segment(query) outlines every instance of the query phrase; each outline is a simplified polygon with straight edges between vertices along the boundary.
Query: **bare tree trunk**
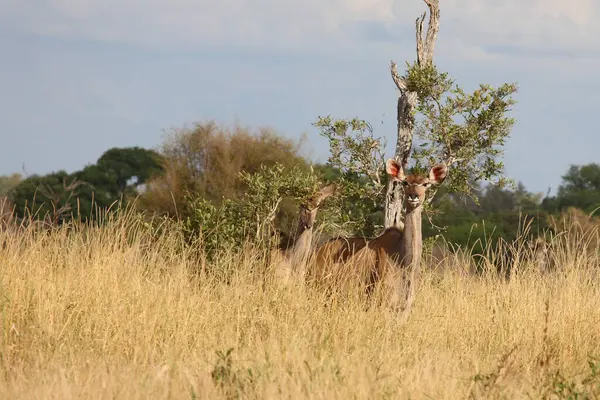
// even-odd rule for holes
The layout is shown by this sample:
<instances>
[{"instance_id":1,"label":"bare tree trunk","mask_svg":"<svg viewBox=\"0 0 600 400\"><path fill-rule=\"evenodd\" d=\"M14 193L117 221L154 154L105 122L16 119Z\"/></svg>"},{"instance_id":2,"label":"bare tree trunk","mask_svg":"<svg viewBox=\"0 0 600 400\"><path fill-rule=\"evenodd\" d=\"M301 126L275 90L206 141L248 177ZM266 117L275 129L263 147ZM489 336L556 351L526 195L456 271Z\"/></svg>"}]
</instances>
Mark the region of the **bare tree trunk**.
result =
<instances>
[{"instance_id":1,"label":"bare tree trunk","mask_svg":"<svg viewBox=\"0 0 600 400\"><path fill-rule=\"evenodd\" d=\"M407 83L398 73L396 63L391 60L390 67L392 78L400 92L397 105L397 139L394 157L406 170L412 147L414 121L414 110L418 101L417 93L409 90ZM436 39L439 28L439 0L424 0L428 7L430 13L427 33L423 38L423 25L426 13L416 20L416 38L417 60L419 66L424 67L432 64ZM390 181L386 192L384 228L394 227L403 228L403 191L402 186Z\"/></svg>"}]
</instances>

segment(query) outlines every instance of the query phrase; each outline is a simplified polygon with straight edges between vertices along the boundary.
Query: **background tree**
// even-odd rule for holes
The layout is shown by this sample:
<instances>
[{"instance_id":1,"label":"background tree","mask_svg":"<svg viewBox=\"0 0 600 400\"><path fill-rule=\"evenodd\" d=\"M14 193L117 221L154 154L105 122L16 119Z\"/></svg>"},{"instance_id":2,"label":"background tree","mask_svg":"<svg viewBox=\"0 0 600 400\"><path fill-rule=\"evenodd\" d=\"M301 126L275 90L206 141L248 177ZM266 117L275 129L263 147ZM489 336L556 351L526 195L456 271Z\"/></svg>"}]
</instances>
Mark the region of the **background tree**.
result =
<instances>
[{"instance_id":1,"label":"background tree","mask_svg":"<svg viewBox=\"0 0 600 400\"><path fill-rule=\"evenodd\" d=\"M551 219L549 213L542 208L542 195L528 192L522 183L519 183L514 191L509 188L491 184L484 187L474 184L472 189L477 199L463 193L442 193L435 201L436 208L435 221L435 226L424 224L423 233L424 237L434 237L442 232L445 242L454 248L458 246L472 254L482 254L487 246L497 246L497 241L501 239L507 242L511 242L524 234L529 237L543 235L545 230L551 227Z\"/></svg>"},{"instance_id":2,"label":"background tree","mask_svg":"<svg viewBox=\"0 0 600 400\"><path fill-rule=\"evenodd\" d=\"M15 174L0 176L0 227L5 226L8 222L12 220L13 215L12 214L14 205L10 200L7 195L11 189L18 185L22 178L20 174L14 173Z\"/></svg>"},{"instance_id":3,"label":"background tree","mask_svg":"<svg viewBox=\"0 0 600 400\"><path fill-rule=\"evenodd\" d=\"M64 220L69 219L73 212L77 210L77 197L78 191L83 183L78 181L65 171L62 170L42 176L34 175L28 177L21 182L9 192L9 199L15 204L15 211L20 218L40 219L52 224L62 223Z\"/></svg>"},{"instance_id":4,"label":"background tree","mask_svg":"<svg viewBox=\"0 0 600 400\"><path fill-rule=\"evenodd\" d=\"M8 195L9 191L17 185L18 185L22 178L20 174L14 173L15 174L0 176L0 227L3 227L10 223L13 219L13 214L14 204L9 200Z\"/></svg>"},{"instance_id":5,"label":"background tree","mask_svg":"<svg viewBox=\"0 0 600 400\"><path fill-rule=\"evenodd\" d=\"M109 191L111 196L115 198L121 197L127 194L127 191L134 192L139 186L144 184L148 179L162 171L161 162L161 157L156 151L145 149L138 147L131 147L127 148L112 148L103 153L96 163L97 168L107 177L110 183L105 189Z\"/></svg>"},{"instance_id":6,"label":"background tree","mask_svg":"<svg viewBox=\"0 0 600 400\"><path fill-rule=\"evenodd\" d=\"M95 207L107 208L119 201L126 203L132 200L142 192L149 179L162 173L162 156L156 151L139 147L131 147L127 148L111 148L102 154L95 164L88 165L80 171L73 173L74 178L87 184L81 188L78 195L80 212L82 216L87 217L93 214Z\"/></svg>"},{"instance_id":7,"label":"background tree","mask_svg":"<svg viewBox=\"0 0 600 400\"><path fill-rule=\"evenodd\" d=\"M581 166L571 165L565 175L562 176L562 182L558 189L556 196L544 200L544 208L551 212L561 212L570 207L577 208L589 213L596 211L600 206L600 165L593 163Z\"/></svg>"},{"instance_id":8,"label":"background tree","mask_svg":"<svg viewBox=\"0 0 600 400\"><path fill-rule=\"evenodd\" d=\"M155 151L136 147L130 148L113 148L106 151L98 160L96 164L89 165L81 170L70 174L65 171L54 172L43 176L35 175L26 178L9 191L8 197L15 204L17 215L22 218L34 216L38 218L45 218L54 223L60 223L73 218L87 219L93 216L96 208L104 209L119 201L128 201L136 197L138 187L144 184L148 179L162 170L160 163L160 156Z\"/></svg>"}]
</instances>

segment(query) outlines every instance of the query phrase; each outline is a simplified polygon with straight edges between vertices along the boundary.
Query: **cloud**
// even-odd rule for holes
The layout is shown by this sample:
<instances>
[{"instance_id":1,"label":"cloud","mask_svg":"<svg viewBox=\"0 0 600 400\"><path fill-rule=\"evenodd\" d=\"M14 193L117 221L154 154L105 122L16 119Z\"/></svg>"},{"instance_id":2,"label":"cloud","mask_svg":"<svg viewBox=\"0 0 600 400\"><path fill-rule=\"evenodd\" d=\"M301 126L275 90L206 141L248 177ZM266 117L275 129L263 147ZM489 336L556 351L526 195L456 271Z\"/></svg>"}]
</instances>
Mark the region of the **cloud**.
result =
<instances>
[{"instance_id":1,"label":"cloud","mask_svg":"<svg viewBox=\"0 0 600 400\"><path fill-rule=\"evenodd\" d=\"M574 0L567 2L560 0L506 0L502 2L467 0L447 0L447 6L450 10L440 30L440 37L448 39L451 44L446 50L458 51L461 57L488 64L513 62L530 65L516 67L556 73L563 69L576 70L589 69L590 61L597 66L600 57L600 29L595 22L600 16L600 5L594 0ZM561 63L547 63L550 59Z\"/></svg>"},{"instance_id":2,"label":"cloud","mask_svg":"<svg viewBox=\"0 0 600 400\"><path fill-rule=\"evenodd\" d=\"M600 14L600 8L595 0L574 0L570 1L558 0L508 0L502 1L450 0L447 4L448 8L452 10L452 18L456 18L456 23L450 24L452 33L463 38L470 37L469 42L492 45L516 45L528 47L553 48L564 48L568 47L583 48L598 47L600 41L597 36L600 31L597 27L595 21Z\"/></svg>"},{"instance_id":3,"label":"cloud","mask_svg":"<svg viewBox=\"0 0 600 400\"><path fill-rule=\"evenodd\" d=\"M330 0L326 1L312 0L297 2L274 0L255 0L251 2L238 0L35 0L26 2L13 0L3 12L0 21L11 29L37 34L67 36L107 41L121 41L153 45L257 45L271 47L299 47L324 41L338 44L343 40L339 26L345 22L361 19L381 21L392 21L392 0Z\"/></svg>"},{"instance_id":4,"label":"cloud","mask_svg":"<svg viewBox=\"0 0 600 400\"><path fill-rule=\"evenodd\" d=\"M418 0L306 0L301 2L284 0L118 0L9 0L0 17L1 28L24 33L131 43L147 46L166 46L249 45L279 49L302 49L331 50L335 48L365 47L365 41L373 42L399 39L397 32L405 28L412 28L416 17L426 10L425 4ZM441 0L441 34L459 47L481 49L491 52L512 47L520 49L534 48L560 51L583 52L600 47L600 28L594 23L600 16L600 6L596 0L502 0Z\"/></svg>"}]
</instances>

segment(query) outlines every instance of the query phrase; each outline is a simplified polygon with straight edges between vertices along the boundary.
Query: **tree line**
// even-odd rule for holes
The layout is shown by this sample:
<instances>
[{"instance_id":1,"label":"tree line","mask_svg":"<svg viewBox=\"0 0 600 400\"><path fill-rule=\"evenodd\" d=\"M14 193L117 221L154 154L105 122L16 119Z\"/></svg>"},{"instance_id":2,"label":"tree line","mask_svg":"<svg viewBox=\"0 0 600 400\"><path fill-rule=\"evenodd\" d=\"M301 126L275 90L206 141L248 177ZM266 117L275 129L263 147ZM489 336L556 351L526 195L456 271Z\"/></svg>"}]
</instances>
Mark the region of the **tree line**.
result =
<instances>
[{"instance_id":1,"label":"tree line","mask_svg":"<svg viewBox=\"0 0 600 400\"><path fill-rule=\"evenodd\" d=\"M369 183L372 177L351 168L344 170L336 162L312 163L303 153L303 138L296 140L286 138L273 130L264 128L256 131L241 126L225 127L210 121L201 123L190 129L173 130L158 149L153 150L137 147L108 149L95 163L74 172L59 171L44 175L33 175L23 178L18 174L0 177L0 196L6 196L19 220L44 219L53 224L68 223L74 219L84 221L93 220L98 211L130 205L147 216L160 216L181 221L190 241L201 237L206 247L215 250L233 245L241 245L246 239L277 240L282 247L293 234L299 203L323 183L340 182L341 193L330 200L319 214L319 223L324 233L375 236L383 229L384 210L373 194ZM443 186L427 211L423 226L424 238L442 236L447 242L465 247L479 239L502 238L509 241L515 238L524 219L531 218L533 231L542 232L551 227L553 219L573 208L592 215L600 205L600 165L592 163L585 165L573 165L566 171L556 194L552 196L529 192L523 184L510 185L470 183L471 191L468 195ZM385 166L373 164L372 168L382 170Z\"/></svg>"}]
</instances>

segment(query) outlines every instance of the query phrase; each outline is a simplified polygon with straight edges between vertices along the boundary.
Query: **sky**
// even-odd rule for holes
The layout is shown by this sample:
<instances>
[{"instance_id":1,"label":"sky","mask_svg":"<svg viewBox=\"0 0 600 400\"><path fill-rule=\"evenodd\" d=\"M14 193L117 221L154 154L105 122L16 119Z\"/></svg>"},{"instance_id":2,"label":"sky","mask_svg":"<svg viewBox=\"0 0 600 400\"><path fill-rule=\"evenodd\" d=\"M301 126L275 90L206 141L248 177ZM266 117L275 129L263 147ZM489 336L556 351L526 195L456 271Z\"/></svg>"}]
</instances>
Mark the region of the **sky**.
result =
<instances>
[{"instance_id":1,"label":"sky","mask_svg":"<svg viewBox=\"0 0 600 400\"><path fill-rule=\"evenodd\" d=\"M93 162L110 147L139 146L157 149L169 129L193 126L195 122L214 120L225 125L270 126L289 138L306 134L305 154L315 161L325 161L328 145L311 124L320 116L366 119L372 123L375 135L387 138L386 155L392 155L396 128L395 109L398 93L389 74L390 59L402 67L415 59L414 20L428 8L421 0L253 0L0 0L0 138L0 173L43 174L59 170L75 171ZM596 0L440 0L440 28L434 61L440 70L446 71L465 89L472 90L482 83L516 82L520 88L511 114L517 121L505 148L506 175L525 184L529 191L554 192L569 165L599 162L600 137L595 131L600 85L594 74L600 67L600 3Z\"/></svg>"}]
</instances>

